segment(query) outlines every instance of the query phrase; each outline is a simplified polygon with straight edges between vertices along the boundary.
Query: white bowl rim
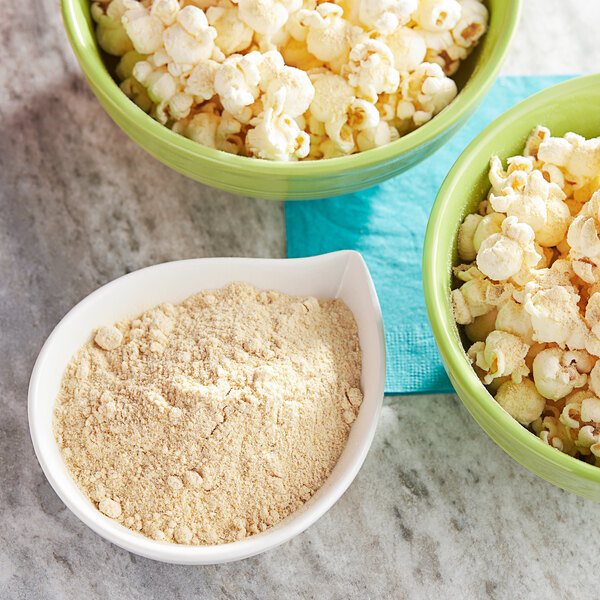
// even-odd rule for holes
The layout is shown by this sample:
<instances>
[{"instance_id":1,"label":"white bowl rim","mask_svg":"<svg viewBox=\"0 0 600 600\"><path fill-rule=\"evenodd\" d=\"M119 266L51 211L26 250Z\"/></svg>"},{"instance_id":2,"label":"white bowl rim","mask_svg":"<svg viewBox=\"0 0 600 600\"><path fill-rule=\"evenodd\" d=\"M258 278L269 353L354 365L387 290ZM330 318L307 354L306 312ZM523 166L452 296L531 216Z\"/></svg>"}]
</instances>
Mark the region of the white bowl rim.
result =
<instances>
[{"instance_id":1,"label":"white bowl rim","mask_svg":"<svg viewBox=\"0 0 600 600\"><path fill-rule=\"evenodd\" d=\"M217 564L243 559L274 548L302 532L320 518L343 494L356 476L365 459L373 439L382 405L385 385L385 342L381 310L369 271L361 255L354 250L343 250L306 258L284 259L223 257L190 259L165 262L134 271L115 279L95 290L75 305L61 320L48 337L39 354L32 372L28 393L28 412L30 432L35 452L43 472L56 493L70 510L90 528L104 538L133 553L159 561L181 564ZM81 498L72 497L66 492L64 476L56 473L55 465L45 456L42 426L36 420L37 408L44 398L42 382L44 365L53 348L57 335L66 324L100 296L119 286L125 281L152 271L157 274L178 265L188 265L213 263L236 264L252 269L253 265L261 264L265 266L285 263L291 265L316 263L330 258L347 260L346 270L351 259L358 259L366 277L376 321L373 325L377 328L380 355L377 387L375 407L368 416L368 431L359 441L356 455L347 469L337 475L335 483L329 485L329 478L309 502L275 526L263 532L232 543L208 546L190 546L156 541L131 530L102 515L80 491Z\"/></svg>"}]
</instances>

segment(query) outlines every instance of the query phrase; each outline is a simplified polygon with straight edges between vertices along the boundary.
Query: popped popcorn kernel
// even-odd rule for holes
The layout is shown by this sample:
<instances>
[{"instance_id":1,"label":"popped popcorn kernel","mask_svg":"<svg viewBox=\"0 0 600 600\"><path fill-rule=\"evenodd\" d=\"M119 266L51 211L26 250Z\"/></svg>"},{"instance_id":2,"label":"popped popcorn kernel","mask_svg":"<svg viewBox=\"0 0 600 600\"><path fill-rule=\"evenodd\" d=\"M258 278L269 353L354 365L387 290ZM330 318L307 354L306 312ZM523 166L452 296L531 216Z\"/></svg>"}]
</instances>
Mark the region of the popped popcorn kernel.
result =
<instances>
[{"instance_id":1,"label":"popped popcorn kernel","mask_svg":"<svg viewBox=\"0 0 600 600\"><path fill-rule=\"evenodd\" d=\"M457 0L461 7L461 15L457 23L452 30L452 37L457 45L467 49L471 48L476 44L487 29L488 11L485 5L476 0Z\"/></svg>"},{"instance_id":2,"label":"popped popcorn kernel","mask_svg":"<svg viewBox=\"0 0 600 600\"><path fill-rule=\"evenodd\" d=\"M571 250L570 254L572 258L588 260L596 265L600 265L600 235L599 231L600 225L600 192L595 192L590 199L581 209L577 216L570 225L567 234L567 241Z\"/></svg>"},{"instance_id":3,"label":"popped popcorn kernel","mask_svg":"<svg viewBox=\"0 0 600 600\"><path fill-rule=\"evenodd\" d=\"M285 95L285 90L281 87L275 94L273 105L268 107L256 118L251 122L255 127L248 132L247 139L247 146L253 154L261 158L276 160L287 161L307 156L309 149L309 135L300 129L290 114L284 113Z\"/></svg>"},{"instance_id":4,"label":"popped popcorn kernel","mask_svg":"<svg viewBox=\"0 0 600 600\"><path fill-rule=\"evenodd\" d=\"M475 260L477 253L474 243L474 237L479 225L483 219L482 215L474 214L469 214L460 226L458 234L458 253L461 260L469 262Z\"/></svg>"},{"instance_id":5,"label":"popped popcorn kernel","mask_svg":"<svg viewBox=\"0 0 600 600\"><path fill-rule=\"evenodd\" d=\"M539 393L546 398L553 400L558 400L570 394L574 388L583 387L587 382L587 375L591 370L594 364L592 357L584 351L566 351L556 347L541 351L535 358L533 362L533 379Z\"/></svg>"},{"instance_id":6,"label":"popped popcorn kernel","mask_svg":"<svg viewBox=\"0 0 600 600\"><path fill-rule=\"evenodd\" d=\"M375 103L381 93L394 93L398 87L399 81L399 73L394 67L394 60L392 52L383 42L370 39L355 45L349 55L349 62L343 70L350 84L358 89L360 95L371 103Z\"/></svg>"},{"instance_id":7,"label":"popped popcorn kernel","mask_svg":"<svg viewBox=\"0 0 600 600\"><path fill-rule=\"evenodd\" d=\"M164 29L164 25L158 17L151 14L149 10L141 4L137 4L129 2L128 5L134 6L124 12L121 22L136 51L141 54L146 55L152 54L161 48L163 41L162 37Z\"/></svg>"},{"instance_id":8,"label":"popped popcorn kernel","mask_svg":"<svg viewBox=\"0 0 600 600\"><path fill-rule=\"evenodd\" d=\"M502 224L502 233L494 234L483 241L477 254L477 267L489 278L497 281L507 279L518 273L524 264L528 266L535 266L541 258L534 246L535 233L527 223L520 223L516 217L512 216L505 219Z\"/></svg>"},{"instance_id":9,"label":"popped popcorn kernel","mask_svg":"<svg viewBox=\"0 0 600 600\"><path fill-rule=\"evenodd\" d=\"M418 8L419 4L418 0L358 0L358 18L360 22L366 29L376 31L382 33L391 33L400 26L404 25L410 21L411 17Z\"/></svg>"},{"instance_id":10,"label":"popped popcorn kernel","mask_svg":"<svg viewBox=\"0 0 600 600\"><path fill-rule=\"evenodd\" d=\"M235 5L231 4L231 6L211 6L206 11L207 22L216 29L217 35L215 39L215 43L226 56L246 50L251 45L254 32L253 29L240 19L239 10Z\"/></svg>"},{"instance_id":11,"label":"popped popcorn kernel","mask_svg":"<svg viewBox=\"0 0 600 600\"><path fill-rule=\"evenodd\" d=\"M455 0L425 0L420 2L418 7L413 14L413 18L420 27L429 31L447 31L453 29L457 24L461 16L461 5Z\"/></svg>"},{"instance_id":12,"label":"popped popcorn kernel","mask_svg":"<svg viewBox=\"0 0 600 600\"><path fill-rule=\"evenodd\" d=\"M102 2L94 2L91 7L91 15L96 24L96 35L98 43L103 50L109 54L116 56L122 56L133 49L132 41L124 27L122 21L122 17L126 10L123 0L113 0L109 5Z\"/></svg>"},{"instance_id":13,"label":"popped popcorn kernel","mask_svg":"<svg viewBox=\"0 0 600 600\"><path fill-rule=\"evenodd\" d=\"M516 335L531 346L534 342L534 330L530 316L523 306L510 298L499 306L495 323L495 329Z\"/></svg>"},{"instance_id":14,"label":"popped popcorn kernel","mask_svg":"<svg viewBox=\"0 0 600 600\"><path fill-rule=\"evenodd\" d=\"M415 70L420 64L424 62L427 51L427 46L423 36L413 29L409 27L398 27L394 31L383 38L382 39L392 53L394 60L394 67L400 72L410 72Z\"/></svg>"},{"instance_id":15,"label":"popped popcorn kernel","mask_svg":"<svg viewBox=\"0 0 600 600\"><path fill-rule=\"evenodd\" d=\"M497 377L511 376L512 380L517 383L530 372L524 360L529 349L529 345L516 336L506 332L495 330L489 334L484 342L475 342L468 351L467 355L479 368L486 373L483 378L484 383L489 383Z\"/></svg>"},{"instance_id":16,"label":"popped popcorn kernel","mask_svg":"<svg viewBox=\"0 0 600 600\"><path fill-rule=\"evenodd\" d=\"M545 404L545 398L540 395L531 379L524 378L520 382L508 381L501 385L496 394L495 399L502 408L516 420L523 425L529 425L542 414Z\"/></svg>"}]
</instances>

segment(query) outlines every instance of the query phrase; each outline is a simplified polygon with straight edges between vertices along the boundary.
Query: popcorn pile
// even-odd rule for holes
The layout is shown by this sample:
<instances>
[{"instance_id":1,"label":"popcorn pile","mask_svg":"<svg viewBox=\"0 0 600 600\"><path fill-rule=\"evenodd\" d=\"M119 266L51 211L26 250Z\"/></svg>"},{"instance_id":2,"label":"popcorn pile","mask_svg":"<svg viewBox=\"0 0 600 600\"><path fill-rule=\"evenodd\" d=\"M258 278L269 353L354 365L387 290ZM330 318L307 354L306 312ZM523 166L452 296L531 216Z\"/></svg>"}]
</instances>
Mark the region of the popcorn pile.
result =
<instances>
[{"instance_id":1,"label":"popcorn pile","mask_svg":"<svg viewBox=\"0 0 600 600\"><path fill-rule=\"evenodd\" d=\"M600 282L600 138L587 140L574 133L567 133L563 138L551 137L549 129L539 126L528 137L523 156L508 158L506 171L497 156L491 158L489 175L491 189L486 200L480 204L478 214L469 214L459 228L458 253L464 263L454 269L455 276L463 283L451 293L454 316L472 344L467 353L478 375L505 411L551 446L600 467Z\"/></svg>"},{"instance_id":2,"label":"popcorn pile","mask_svg":"<svg viewBox=\"0 0 600 600\"><path fill-rule=\"evenodd\" d=\"M115 71L123 92L162 124L197 142L226 152L273 160L321 159L346 155L384 145L430 120L454 99L458 90L451 76L487 29L488 12L480 0L339 0L335 3L316 0L95 0L91 8L99 45L109 54L121 57Z\"/></svg>"}]
</instances>

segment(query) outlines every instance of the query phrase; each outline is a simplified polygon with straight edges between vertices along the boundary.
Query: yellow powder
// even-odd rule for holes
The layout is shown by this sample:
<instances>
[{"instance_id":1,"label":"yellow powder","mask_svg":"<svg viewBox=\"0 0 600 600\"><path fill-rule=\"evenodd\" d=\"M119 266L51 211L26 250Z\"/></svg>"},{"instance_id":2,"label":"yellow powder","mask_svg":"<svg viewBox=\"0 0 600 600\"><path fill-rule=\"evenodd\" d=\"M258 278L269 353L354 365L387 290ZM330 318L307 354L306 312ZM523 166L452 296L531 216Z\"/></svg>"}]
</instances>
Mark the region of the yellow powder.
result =
<instances>
[{"instance_id":1,"label":"yellow powder","mask_svg":"<svg viewBox=\"0 0 600 600\"><path fill-rule=\"evenodd\" d=\"M188 544L215 544L238 540L274 525L305 503L325 481L340 456L362 400L360 380L362 358L354 316L341 300L292 297L273 291L264 291L236 282L220 290L201 292L179 305L163 304L130 321L99 329L91 341L76 354L66 370L55 409L55 435L65 461L76 483L103 513L130 528L156 539Z\"/></svg>"}]
</instances>

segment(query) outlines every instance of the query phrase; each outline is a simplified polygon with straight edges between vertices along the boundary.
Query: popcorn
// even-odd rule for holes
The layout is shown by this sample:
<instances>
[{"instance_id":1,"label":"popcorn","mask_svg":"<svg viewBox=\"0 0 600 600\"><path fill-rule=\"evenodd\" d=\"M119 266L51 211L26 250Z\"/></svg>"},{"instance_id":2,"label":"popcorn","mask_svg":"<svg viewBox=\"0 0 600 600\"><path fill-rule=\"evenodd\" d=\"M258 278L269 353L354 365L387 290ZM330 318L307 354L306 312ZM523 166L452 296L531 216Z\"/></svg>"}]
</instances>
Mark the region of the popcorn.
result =
<instances>
[{"instance_id":1,"label":"popcorn","mask_svg":"<svg viewBox=\"0 0 600 600\"><path fill-rule=\"evenodd\" d=\"M396 139L400 136L395 128L380 120L375 126L363 128L356 136L356 144L360 151L364 151L385 145Z\"/></svg>"},{"instance_id":2,"label":"popcorn","mask_svg":"<svg viewBox=\"0 0 600 600\"><path fill-rule=\"evenodd\" d=\"M539 147L544 140L550 137L550 131L548 128L541 126L536 126L532 131L529 136L526 143L523 155L526 157L531 157L535 160L537 160Z\"/></svg>"},{"instance_id":3,"label":"popcorn","mask_svg":"<svg viewBox=\"0 0 600 600\"><path fill-rule=\"evenodd\" d=\"M150 112L153 107L153 102L149 97L143 85L142 85L132 77L129 77L121 82L119 87L125 94L129 98L139 107L145 112Z\"/></svg>"},{"instance_id":4,"label":"popcorn","mask_svg":"<svg viewBox=\"0 0 600 600\"><path fill-rule=\"evenodd\" d=\"M565 426L561 423L557 417L551 416L543 416L543 418L539 418L531 423L532 429L545 443L563 452L573 456L578 452ZM549 403L547 401L544 413L548 408Z\"/></svg>"},{"instance_id":5,"label":"popcorn","mask_svg":"<svg viewBox=\"0 0 600 600\"><path fill-rule=\"evenodd\" d=\"M520 383L523 377L529 373L529 369L524 361L530 346L525 343L518 337L509 333L495 330L491 332L484 342L477 342L470 347L466 355L481 369L487 373L483 379L484 383L490 384L494 378L500 377L511 376L513 382Z\"/></svg>"},{"instance_id":6,"label":"popcorn","mask_svg":"<svg viewBox=\"0 0 600 600\"><path fill-rule=\"evenodd\" d=\"M509 157L505 170L497 157L491 157L489 175L491 189L487 199L480 203L478 213L466 217L459 229L457 244L459 257L467 263L454 268L454 276L463 283L450 296L456 322L465 326L464 333L473 342L467 352L476 373L507 412L551 446L571 455L600 463L600 163L595 163L597 140L587 140L571 132L562 138L553 138L548 129L540 126L533 130L526 143L523 156Z\"/></svg>"},{"instance_id":7,"label":"popcorn","mask_svg":"<svg viewBox=\"0 0 600 600\"><path fill-rule=\"evenodd\" d=\"M232 4L231 6L213 6L208 8L206 12L207 22L218 31L214 42L226 56L232 54L243 51L251 45L254 32L252 28L250 27L240 19L237 7Z\"/></svg>"},{"instance_id":8,"label":"popcorn","mask_svg":"<svg viewBox=\"0 0 600 600\"><path fill-rule=\"evenodd\" d=\"M307 13L301 11L315 11L317 4L316 0L303 0L301 9L293 13L289 14L284 29L290 36L288 43L296 42L298 44L298 48L306 49L305 45L308 32L308 28L302 20L302 16ZM285 48L280 48L283 55L285 52Z\"/></svg>"},{"instance_id":9,"label":"popcorn","mask_svg":"<svg viewBox=\"0 0 600 600\"><path fill-rule=\"evenodd\" d=\"M531 346L534 342L534 332L531 318L529 314L522 305L509 298L508 300L499 306L495 323L495 329L507 332L516 335Z\"/></svg>"},{"instance_id":10,"label":"popcorn","mask_svg":"<svg viewBox=\"0 0 600 600\"><path fill-rule=\"evenodd\" d=\"M109 54L117 56L123 56L133 48L131 40L121 22L122 17L126 10L123 0L114 0L107 5L100 2L93 2L91 9L91 13L93 20L97 23L96 32L96 36L99 44L102 49Z\"/></svg>"},{"instance_id":11,"label":"popcorn","mask_svg":"<svg viewBox=\"0 0 600 600\"><path fill-rule=\"evenodd\" d=\"M445 75L450 77L455 74L459 67L462 60L468 56L469 51L463 47L457 44L449 33L435 34L427 31L423 36L426 41L427 49L424 61L425 62L438 64L442 69Z\"/></svg>"},{"instance_id":12,"label":"popcorn","mask_svg":"<svg viewBox=\"0 0 600 600\"><path fill-rule=\"evenodd\" d=\"M554 286L548 289L541 289L530 296L524 306L531 317L535 340L541 342L553 342L562 347L566 346L571 349L583 349L587 347L588 329L580 315L578 304L579 296L563 286Z\"/></svg>"},{"instance_id":13,"label":"popcorn","mask_svg":"<svg viewBox=\"0 0 600 600\"><path fill-rule=\"evenodd\" d=\"M423 63L410 74L403 74L400 80L399 91L401 97L396 108L396 114L399 119L417 126L424 124L451 102L457 94L457 89L454 81L445 76L440 66L436 64Z\"/></svg>"},{"instance_id":14,"label":"popcorn","mask_svg":"<svg viewBox=\"0 0 600 600\"><path fill-rule=\"evenodd\" d=\"M545 247L551 247L557 245L564 237L571 222L571 216L569 208L567 204L556 197L552 197L547 200L546 206L547 214L545 224L540 228L535 231L535 238L537 243ZM556 185L553 181L550 185Z\"/></svg>"},{"instance_id":15,"label":"popcorn","mask_svg":"<svg viewBox=\"0 0 600 600\"><path fill-rule=\"evenodd\" d=\"M596 337L600 338L600 292L593 292L590 296L587 302L585 310L585 320L591 331Z\"/></svg>"},{"instance_id":16,"label":"popcorn","mask_svg":"<svg viewBox=\"0 0 600 600\"><path fill-rule=\"evenodd\" d=\"M412 15L418 7L418 0L359 0L359 22L368 29L376 31L383 34L388 34L394 32L398 27L408 23Z\"/></svg>"},{"instance_id":17,"label":"popcorn","mask_svg":"<svg viewBox=\"0 0 600 600\"><path fill-rule=\"evenodd\" d=\"M477 253L474 244L474 237L479 225L483 219L482 215L474 214L469 214L465 219L459 228L457 245L459 257L464 261L470 262L475 260ZM501 230L498 227L498 232Z\"/></svg>"},{"instance_id":18,"label":"popcorn","mask_svg":"<svg viewBox=\"0 0 600 600\"><path fill-rule=\"evenodd\" d=\"M461 15L461 5L455 0L424 0L419 3L418 7L413 14L413 18L420 27L428 31L438 32L451 30L457 25Z\"/></svg>"},{"instance_id":19,"label":"popcorn","mask_svg":"<svg viewBox=\"0 0 600 600\"><path fill-rule=\"evenodd\" d=\"M582 260L572 260L572 267L575 274L579 277L585 282L589 284L594 284L596 281L596 273L598 268L591 264Z\"/></svg>"},{"instance_id":20,"label":"popcorn","mask_svg":"<svg viewBox=\"0 0 600 600\"><path fill-rule=\"evenodd\" d=\"M300 24L307 28L306 45L309 52L323 62L334 63L340 60L344 62L350 51L351 41L353 33L357 34L360 30L353 28L348 21L343 20L343 8L333 3L325 2L317 6L316 10L299 10Z\"/></svg>"},{"instance_id":21,"label":"popcorn","mask_svg":"<svg viewBox=\"0 0 600 600\"><path fill-rule=\"evenodd\" d=\"M209 26L205 13L200 9L192 5L187 5L177 15L177 22L165 30L163 34L163 42L166 53L173 62L191 66L186 70L191 70L194 64L210 59L215 46L214 41L217 35L217 30L213 27Z\"/></svg>"},{"instance_id":22,"label":"popcorn","mask_svg":"<svg viewBox=\"0 0 600 600\"><path fill-rule=\"evenodd\" d=\"M210 100L216 94L215 85L215 77L220 65L216 61L208 60L199 64L192 70L187 79L184 91L194 97L197 102L201 102L206 100Z\"/></svg>"},{"instance_id":23,"label":"popcorn","mask_svg":"<svg viewBox=\"0 0 600 600\"><path fill-rule=\"evenodd\" d=\"M423 36L409 27L398 27L391 33L382 39L392 53L394 60L394 68L401 72L410 72L415 70L420 64L424 62L427 51L427 46Z\"/></svg>"},{"instance_id":24,"label":"popcorn","mask_svg":"<svg viewBox=\"0 0 600 600\"><path fill-rule=\"evenodd\" d=\"M302 0L238 0L239 18L249 27L260 34L267 35L273 35L285 25L288 19L288 15L300 9Z\"/></svg>"},{"instance_id":25,"label":"popcorn","mask_svg":"<svg viewBox=\"0 0 600 600\"><path fill-rule=\"evenodd\" d=\"M216 138L217 130L220 119L219 114L204 112L196 115L189 122L183 132L185 136L205 146L213 148L217 148Z\"/></svg>"},{"instance_id":26,"label":"popcorn","mask_svg":"<svg viewBox=\"0 0 600 600\"><path fill-rule=\"evenodd\" d=\"M589 375L589 379L588 381L590 390L596 395L600 397L600 361L597 361L591 371Z\"/></svg>"},{"instance_id":27,"label":"popcorn","mask_svg":"<svg viewBox=\"0 0 600 600\"><path fill-rule=\"evenodd\" d=\"M152 4L150 11L151 15L159 18L165 26L169 26L174 23L180 10L180 6L178 0L155 0Z\"/></svg>"},{"instance_id":28,"label":"popcorn","mask_svg":"<svg viewBox=\"0 0 600 600\"><path fill-rule=\"evenodd\" d=\"M302 158L308 155L309 147L309 135L301 130L291 116L283 112L286 102L286 91L285 87L280 87L273 95L273 104L267 106L263 113L252 121L254 128L247 133L247 144L253 155L263 158L274 160L288 161L294 158Z\"/></svg>"},{"instance_id":29,"label":"popcorn","mask_svg":"<svg viewBox=\"0 0 600 600\"><path fill-rule=\"evenodd\" d=\"M157 16L150 14L149 10L141 4L130 0L123 0L123 4L132 7L127 9L123 14L121 20L126 33L138 53L146 55L152 54L161 48L163 41L164 24Z\"/></svg>"},{"instance_id":30,"label":"popcorn","mask_svg":"<svg viewBox=\"0 0 600 600\"><path fill-rule=\"evenodd\" d=\"M461 15L457 23L452 30L452 36L457 45L461 46L468 49L474 46L485 32L487 28L488 16L488 12L486 6L477 0L457 0L461 7Z\"/></svg>"},{"instance_id":31,"label":"popcorn","mask_svg":"<svg viewBox=\"0 0 600 600\"><path fill-rule=\"evenodd\" d=\"M273 73L265 90L268 96L273 97L283 89L282 112L289 115L293 118L299 117L307 111L313 100L315 95L315 91L310 79L305 72L295 68L286 66L283 66ZM263 72L265 67L263 63Z\"/></svg>"},{"instance_id":32,"label":"popcorn","mask_svg":"<svg viewBox=\"0 0 600 600\"><path fill-rule=\"evenodd\" d=\"M168 119L165 109L168 105L169 101L174 97L177 92L177 83L175 79L168 71L166 67L160 67L156 68L148 61L140 61L134 66L133 73L134 78L146 88L149 97L155 105L154 113L156 118L162 123L166 123Z\"/></svg>"},{"instance_id":33,"label":"popcorn","mask_svg":"<svg viewBox=\"0 0 600 600\"><path fill-rule=\"evenodd\" d=\"M122 91L144 110L172 130L211 147L271 160L312 160L346 155L383 146L430 120L454 99L458 90L450 77L487 27L487 11L480 0L343 0L339 3L310 0L97 0L90 3L99 44L105 51L121 58L115 71ZM236 122L233 142L219 142L217 131L226 112L225 122ZM552 182L563 182L563 167L547 163L544 173ZM577 182L577 190L590 182Z\"/></svg>"},{"instance_id":34,"label":"popcorn","mask_svg":"<svg viewBox=\"0 0 600 600\"><path fill-rule=\"evenodd\" d=\"M310 107L311 115L324 124L325 131L333 143L342 153L350 153L354 147L354 142L352 128L348 125L351 109L356 106L355 101L354 90L343 77L326 71L311 74L311 80L314 87L314 97ZM366 105L358 105L359 110Z\"/></svg>"},{"instance_id":35,"label":"popcorn","mask_svg":"<svg viewBox=\"0 0 600 600\"><path fill-rule=\"evenodd\" d=\"M444 30L442 25L436 32L432 29L428 30L427 26L421 25L425 31L425 35L427 42L427 53L425 58L426 62L433 62L440 65L447 76L453 75L458 69L461 61L467 57L470 50L478 41L487 28L488 14L486 6L476 0L457 0L460 10L460 15L458 20L449 32Z\"/></svg>"},{"instance_id":36,"label":"popcorn","mask_svg":"<svg viewBox=\"0 0 600 600\"><path fill-rule=\"evenodd\" d=\"M533 160L524 158L517 160L509 160L509 168L505 174L498 157L492 157L490 165L490 180L493 190L489 197L492 208L496 211L517 218L520 222L528 224L534 231L536 240L541 246L554 246L563 239L571 220L568 206L563 202L565 195L558 185L547 181L539 170L533 169Z\"/></svg>"},{"instance_id":37,"label":"popcorn","mask_svg":"<svg viewBox=\"0 0 600 600\"><path fill-rule=\"evenodd\" d=\"M600 399L589 391L583 390L569 396L560 417L560 421L566 428L578 451L583 455L591 453L596 456L600 456Z\"/></svg>"},{"instance_id":38,"label":"popcorn","mask_svg":"<svg viewBox=\"0 0 600 600\"><path fill-rule=\"evenodd\" d=\"M600 172L600 138L586 139L574 133L567 133L564 138L547 137L540 143L538 151L538 158L543 161L563 168L569 173L577 177L591 178L597 176Z\"/></svg>"},{"instance_id":39,"label":"popcorn","mask_svg":"<svg viewBox=\"0 0 600 600\"><path fill-rule=\"evenodd\" d=\"M479 250L483 241L494 235L502 232L502 224L505 218L504 214L492 212L493 213L488 214L481 218L476 229L475 229L472 242L474 251L477 253Z\"/></svg>"},{"instance_id":40,"label":"popcorn","mask_svg":"<svg viewBox=\"0 0 600 600\"><path fill-rule=\"evenodd\" d=\"M259 95L260 72L259 67L261 56L259 52L252 52L246 55L235 54L227 58L216 71L214 79L214 87L223 105L224 109L243 122L248 122L252 116L252 112L248 107L255 102Z\"/></svg>"},{"instance_id":41,"label":"popcorn","mask_svg":"<svg viewBox=\"0 0 600 600\"><path fill-rule=\"evenodd\" d=\"M599 236L600 218L600 192L596 192L592 196L590 200L584 205L579 214L573 221L569 227L567 237L567 241L571 249L570 256L575 259L582 259L590 261L598 267L600 264L600 240Z\"/></svg>"},{"instance_id":42,"label":"popcorn","mask_svg":"<svg viewBox=\"0 0 600 600\"><path fill-rule=\"evenodd\" d=\"M349 63L342 69L342 73L347 77L349 84L357 88L360 96L371 103L375 103L381 93L392 93L397 89L399 82L399 72L393 67L394 59L391 51L382 41L372 40L366 40L355 45L349 55Z\"/></svg>"},{"instance_id":43,"label":"popcorn","mask_svg":"<svg viewBox=\"0 0 600 600\"><path fill-rule=\"evenodd\" d=\"M458 289L453 291L451 296L454 310L455 320L461 324L471 324L476 317L486 314L509 299L513 288L509 285L503 284L495 284L481 276L469 280Z\"/></svg>"},{"instance_id":44,"label":"popcorn","mask_svg":"<svg viewBox=\"0 0 600 600\"><path fill-rule=\"evenodd\" d=\"M538 392L533 382L529 379L524 378L520 382L508 381L500 386L496 394L495 398L499 405L518 422L526 426L530 424L541 415L545 405L545 400Z\"/></svg>"},{"instance_id":45,"label":"popcorn","mask_svg":"<svg viewBox=\"0 0 600 600\"><path fill-rule=\"evenodd\" d=\"M539 393L546 398L553 400L558 400L570 394L574 388L583 387L587 382L587 375L591 370L594 364L592 357L584 351L566 351L559 348L550 348L540 352L533 361L533 377L535 385Z\"/></svg>"},{"instance_id":46,"label":"popcorn","mask_svg":"<svg viewBox=\"0 0 600 600\"><path fill-rule=\"evenodd\" d=\"M535 266L541 258L533 244L535 235L531 227L525 223L519 223L517 218L513 216L505 219L502 224L502 233L495 234L485 239L480 246L477 256L477 266L485 275L496 281L507 279L519 272L523 265L530 266Z\"/></svg>"},{"instance_id":47,"label":"popcorn","mask_svg":"<svg viewBox=\"0 0 600 600\"><path fill-rule=\"evenodd\" d=\"M197 142L209 147L235 154L240 154L244 148L244 142L240 134L242 130L242 124L224 110L220 115L215 105L211 107L205 104L203 112L198 113L189 119L179 121L174 129L179 133Z\"/></svg>"},{"instance_id":48,"label":"popcorn","mask_svg":"<svg viewBox=\"0 0 600 600\"><path fill-rule=\"evenodd\" d=\"M299 42L293 39L290 39L284 48L281 49L281 53L284 60L287 65L302 69L306 72L324 67L324 63L308 52L307 48L303 42Z\"/></svg>"},{"instance_id":49,"label":"popcorn","mask_svg":"<svg viewBox=\"0 0 600 600\"><path fill-rule=\"evenodd\" d=\"M121 58L115 69L115 73L120 80L123 81L133 77L133 70L136 64L144 59L144 56L134 50L130 50L120 57Z\"/></svg>"}]
</instances>

